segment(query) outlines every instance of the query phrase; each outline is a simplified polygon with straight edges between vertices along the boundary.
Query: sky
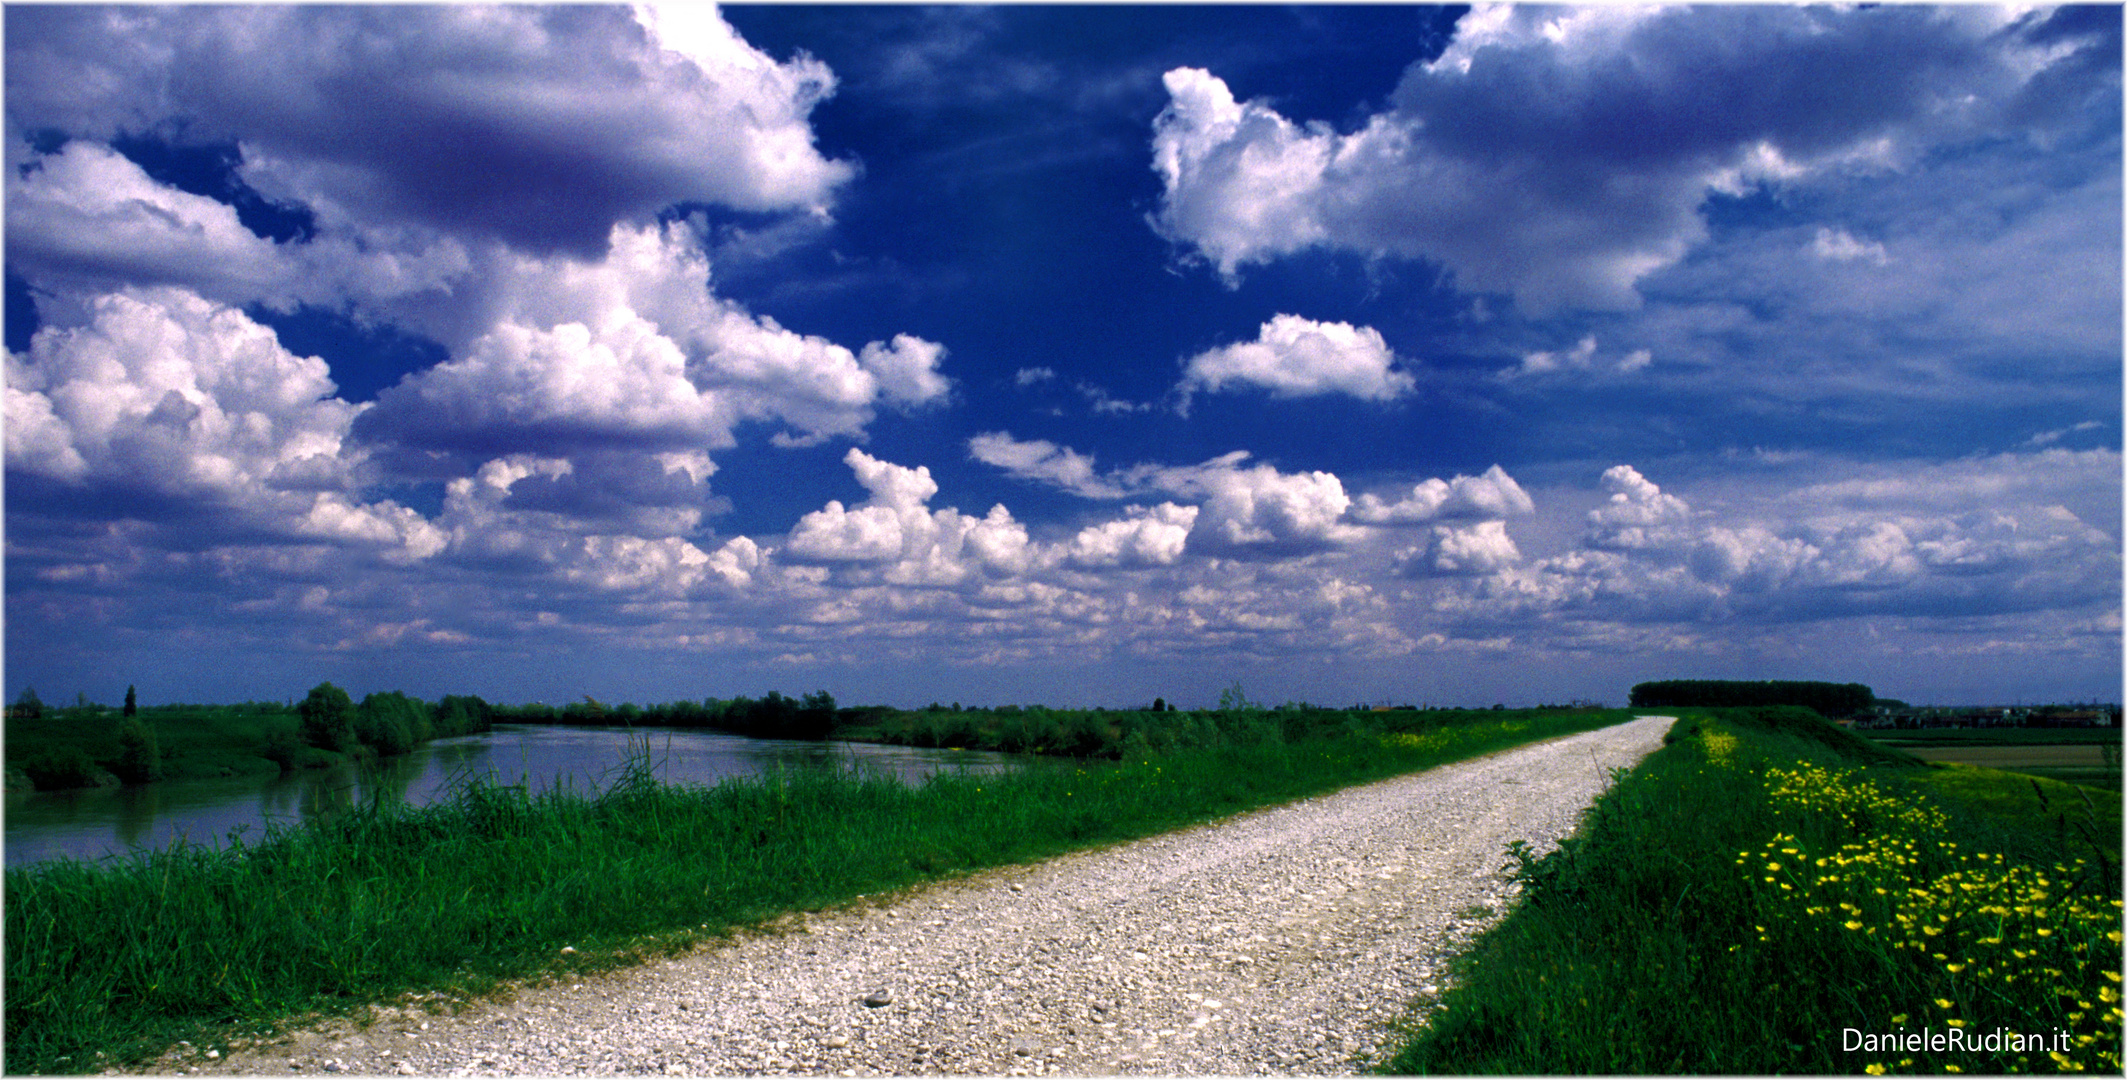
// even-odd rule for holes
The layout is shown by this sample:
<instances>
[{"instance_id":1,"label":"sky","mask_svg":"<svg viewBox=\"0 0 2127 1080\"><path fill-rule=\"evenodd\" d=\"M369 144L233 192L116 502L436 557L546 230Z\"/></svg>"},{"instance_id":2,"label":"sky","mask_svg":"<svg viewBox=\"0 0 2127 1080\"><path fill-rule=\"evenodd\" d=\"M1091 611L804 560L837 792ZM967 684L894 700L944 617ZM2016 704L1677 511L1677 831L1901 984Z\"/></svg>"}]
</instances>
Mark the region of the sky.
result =
<instances>
[{"instance_id":1,"label":"sky","mask_svg":"<svg viewBox=\"0 0 2127 1080\"><path fill-rule=\"evenodd\" d=\"M58 702L290 700L314 685L525 701L658 701L828 690L846 704L1210 705L1230 685L1269 705L1622 703L1635 682L1674 678L1857 680L1913 704L2119 700L2122 674L2122 18L2120 7L708 6L649 7L8 6L5 10L5 691Z\"/></svg>"}]
</instances>

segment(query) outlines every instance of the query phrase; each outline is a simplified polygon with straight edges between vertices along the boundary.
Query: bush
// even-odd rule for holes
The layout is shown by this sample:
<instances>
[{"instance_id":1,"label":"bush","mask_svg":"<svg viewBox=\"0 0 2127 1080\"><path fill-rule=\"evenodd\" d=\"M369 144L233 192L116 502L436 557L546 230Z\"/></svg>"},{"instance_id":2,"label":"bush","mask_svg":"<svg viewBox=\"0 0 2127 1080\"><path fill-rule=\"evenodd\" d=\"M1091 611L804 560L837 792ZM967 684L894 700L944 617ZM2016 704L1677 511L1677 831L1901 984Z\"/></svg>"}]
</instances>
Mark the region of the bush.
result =
<instances>
[{"instance_id":1,"label":"bush","mask_svg":"<svg viewBox=\"0 0 2127 1080\"><path fill-rule=\"evenodd\" d=\"M327 681L314 688L298 708L303 739L309 745L326 751L351 752L358 741L355 729L355 709L348 692Z\"/></svg>"},{"instance_id":2,"label":"bush","mask_svg":"<svg viewBox=\"0 0 2127 1080\"><path fill-rule=\"evenodd\" d=\"M153 731L136 716L128 716L121 724L118 739L121 751L116 773L125 782L131 784L149 783L163 778L163 767L158 741Z\"/></svg>"},{"instance_id":3,"label":"bush","mask_svg":"<svg viewBox=\"0 0 2127 1080\"><path fill-rule=\"evenodd\" d=\"M62 790L102 786L116 779L77 747L66 746L39 751L28 756L18 764L37 790Z\"/></svg>"},{"instance_id":4,"label":"bush","mask_svg":"<svg viewBox=\"0 0 2127 1080\"><path fill-rule=\"evenodd\" d=\"M356 713L354 723L356 736L362 743L371 747L382 757L407 753L427 735L432 735L433 729L426 705L396 692L373 693L365 697Z\"/></svg>"}]
</instances>

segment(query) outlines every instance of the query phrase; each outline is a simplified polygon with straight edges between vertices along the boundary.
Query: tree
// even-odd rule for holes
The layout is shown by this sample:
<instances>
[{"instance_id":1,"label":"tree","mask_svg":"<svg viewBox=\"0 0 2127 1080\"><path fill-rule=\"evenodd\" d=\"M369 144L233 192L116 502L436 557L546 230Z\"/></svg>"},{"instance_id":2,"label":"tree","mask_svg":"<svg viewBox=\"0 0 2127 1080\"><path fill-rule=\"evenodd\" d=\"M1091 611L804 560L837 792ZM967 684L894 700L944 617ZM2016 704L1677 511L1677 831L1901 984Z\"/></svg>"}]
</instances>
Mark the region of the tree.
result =
<instances>
[{"instance_id":1,"label":"tree","mask_svg":"<svg viewBox=\"0 0 2127 1080\"><path fill-rule=\"evenodd\" d=\"M26 687L18 698L13 709L13 715L18 718L29 719L42 718L43 704L33 687Z\"/></svg>"},{"instance_id":2,"label":"tree","mask_svg":"<svg viewBox=\"0 0 2127 1080\"><path fill-rule=\"evenodd\" d=\"M371 692L354 712L353 723L355 737L382 756L391 756L409 752L421 739L423 732L433 732L423 704L407 697L401 692Z\"/></svg>"},{"instance_id":3,"label":"tree","mask_svg":"<svg viewBox=\"0 0 2127 1080\"><path fill-rule=\"evenodd\" d=\"M328 681L313 688L298 709L304 741L311 746L330 751L346 752L356 745L354 704L346 691Z\"/></svg>"},{"instance_id":4,"label":"tree","mask_svg":"<svg viewBox=\"0 0 2127 1080\"><path fill-rule=\"evenodd\" d=\"M123 709L123 716L131 718L137 715L136 691L134 686L129 685L125 695Z\"/></svg>"},{"instance_id":5,"label":"tree","mask_svg":"<svg viewBox=\"0 0 2127 1080\"><path fill-rule=\"evenodd\" d=\"M129 716L122 721L118 738L121 750L117 773L124 782L134 784L149 783L163 778L163 768L157 739L152 729L136 716Z\"/></svg>"}]
</instances>

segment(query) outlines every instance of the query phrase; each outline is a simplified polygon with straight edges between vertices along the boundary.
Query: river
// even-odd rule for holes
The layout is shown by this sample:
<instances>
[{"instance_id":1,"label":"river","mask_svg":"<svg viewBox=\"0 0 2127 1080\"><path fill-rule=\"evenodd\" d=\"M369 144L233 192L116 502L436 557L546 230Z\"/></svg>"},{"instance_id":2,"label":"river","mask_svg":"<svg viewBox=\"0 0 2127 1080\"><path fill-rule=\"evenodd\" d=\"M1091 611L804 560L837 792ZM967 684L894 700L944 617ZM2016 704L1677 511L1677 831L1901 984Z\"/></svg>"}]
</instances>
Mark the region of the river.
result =
<instances>
[{"instance_id":1,"label":"river","mask_svg":"<svg viewBox=\"0 0 2127 1080\"><path fill-rule=\"evenodd\" d=\"M255 839L269 822L289 824L340 813L375 798L412 805L433 803L466 776L489 776L506 783L526 782L535 793L561 784L580 790L601 787L629 757L631 732L620 728L498 724L492 732L432 741L410 753L362 767L350 765L274 776L174 781L124 788L7 794L3 850L6 865L18 866L62 856L93 859L175 842L216 843L236 829ZM635 747L647 746L657 775L668 782L706 785L781 769L876 769L912 782L944 769L993 771L1011 767L1012 757L1003 754L862 744L762 740L700 730L651 728L634 731Z\"/></svg>"}]
</instances>

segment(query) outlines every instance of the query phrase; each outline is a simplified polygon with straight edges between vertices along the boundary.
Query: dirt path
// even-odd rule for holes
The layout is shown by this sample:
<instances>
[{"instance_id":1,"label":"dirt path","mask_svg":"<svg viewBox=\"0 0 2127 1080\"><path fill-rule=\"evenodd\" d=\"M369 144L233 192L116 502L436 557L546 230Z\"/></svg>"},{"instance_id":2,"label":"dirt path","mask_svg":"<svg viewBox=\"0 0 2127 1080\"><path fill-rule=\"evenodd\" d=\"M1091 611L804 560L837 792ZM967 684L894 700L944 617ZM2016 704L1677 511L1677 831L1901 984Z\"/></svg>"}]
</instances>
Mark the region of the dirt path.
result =
<instances>
[{"instance_id":1,"label":"dirt path","mask_svg":"<svg viewBox=\"0 0 2127 1080\"><path fill-rule=\"evenodd\" d=\"M1207 826L932 887L878 905L793 917L784 929L608 976L521 991L512 1002L479 1004L454 1017L386 1009L366 1031L342 1024L208 1060L201 1052L165 1059L156 1070L262 1074L989 1074L1284 1074L1353 1072L1385 1052L1386 1028L1413 1000L1437 993L1444 962L1511 900L1505 846L1518 838L1546 850L1573 826L1616 767L1629 767L1657 747L1670 718L1649 718L1241 816Z\"/></svg>"}]
</instances>

